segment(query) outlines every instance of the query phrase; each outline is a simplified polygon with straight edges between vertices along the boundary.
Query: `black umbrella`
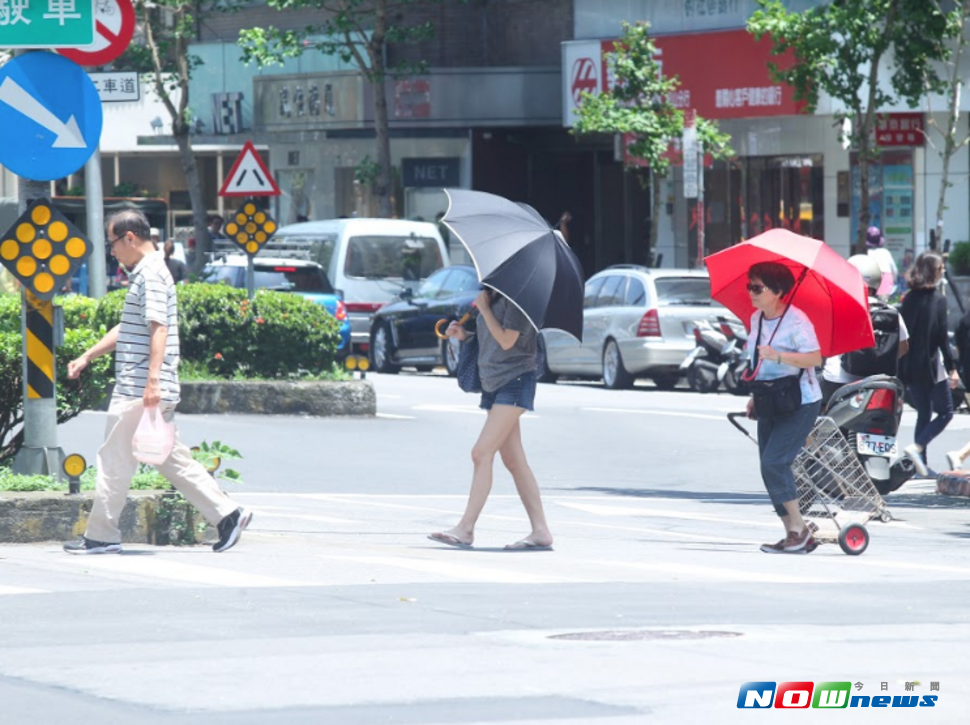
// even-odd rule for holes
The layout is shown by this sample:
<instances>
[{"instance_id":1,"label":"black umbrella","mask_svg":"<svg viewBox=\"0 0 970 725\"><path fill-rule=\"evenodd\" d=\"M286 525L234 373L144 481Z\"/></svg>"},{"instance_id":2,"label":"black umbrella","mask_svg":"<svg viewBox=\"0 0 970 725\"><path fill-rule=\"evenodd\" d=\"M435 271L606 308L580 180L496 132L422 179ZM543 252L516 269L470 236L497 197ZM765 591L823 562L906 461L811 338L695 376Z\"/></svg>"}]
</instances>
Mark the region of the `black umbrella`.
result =
<instances>
[{"instance_id":1,"label":"black umbrella","mask_svg":"<svg viewBox=\"0 0 970 725\"><path fill-rule=\"evenodd\" d=\"M467 248L483 285L496 289L518 306L537 330L549 328L561 329L582 341L584 276L581 264L564 240L532 207L488 193L448 188L449 207L442 220Z\"/></svg>"}]
</instances>

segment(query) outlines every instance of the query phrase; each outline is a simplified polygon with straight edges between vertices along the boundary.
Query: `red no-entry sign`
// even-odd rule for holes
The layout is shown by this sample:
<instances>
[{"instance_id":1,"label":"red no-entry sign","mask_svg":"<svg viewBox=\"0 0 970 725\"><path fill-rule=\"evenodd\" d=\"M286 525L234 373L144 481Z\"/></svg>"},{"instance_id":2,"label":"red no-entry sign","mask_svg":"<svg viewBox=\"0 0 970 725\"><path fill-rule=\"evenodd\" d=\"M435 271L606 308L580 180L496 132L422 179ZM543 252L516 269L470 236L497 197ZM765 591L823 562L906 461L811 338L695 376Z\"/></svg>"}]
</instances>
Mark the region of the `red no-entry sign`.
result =
<instances>
[{"instance_id":1,"label":"red no-entry sign","mask_svg":"<svg viewBox=\"0 0 970 725\"><path fill-rule=\"evenodd\" d=\"M131 0L97 0L95 16L95 42L89 46L67 49L58 49L58 53L83 66L100 66L112 62L124 52L133 38L136 22L135 11Z\"/></svg>"}]
</instances>

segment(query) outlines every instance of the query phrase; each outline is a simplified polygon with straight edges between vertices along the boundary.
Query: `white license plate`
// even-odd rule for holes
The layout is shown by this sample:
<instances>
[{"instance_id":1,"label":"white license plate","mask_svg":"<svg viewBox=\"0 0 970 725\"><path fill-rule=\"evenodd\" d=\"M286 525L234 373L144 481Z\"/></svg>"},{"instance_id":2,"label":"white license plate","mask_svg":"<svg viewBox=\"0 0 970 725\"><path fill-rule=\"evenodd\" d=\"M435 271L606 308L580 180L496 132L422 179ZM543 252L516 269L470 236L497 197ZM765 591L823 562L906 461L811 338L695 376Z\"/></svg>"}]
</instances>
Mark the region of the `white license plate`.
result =
<instances>
[{"instance_id":1,"label":"white license plate","mask_svg":"<svg viewBox=\"0 0 970 725\"><path fill-rule=\"evenodd\" d=\"M857 451L861 454L893 457L897 455L897 446L895 437L860 433L856 435L857 445Z\"/></svg>"}]
</instances>

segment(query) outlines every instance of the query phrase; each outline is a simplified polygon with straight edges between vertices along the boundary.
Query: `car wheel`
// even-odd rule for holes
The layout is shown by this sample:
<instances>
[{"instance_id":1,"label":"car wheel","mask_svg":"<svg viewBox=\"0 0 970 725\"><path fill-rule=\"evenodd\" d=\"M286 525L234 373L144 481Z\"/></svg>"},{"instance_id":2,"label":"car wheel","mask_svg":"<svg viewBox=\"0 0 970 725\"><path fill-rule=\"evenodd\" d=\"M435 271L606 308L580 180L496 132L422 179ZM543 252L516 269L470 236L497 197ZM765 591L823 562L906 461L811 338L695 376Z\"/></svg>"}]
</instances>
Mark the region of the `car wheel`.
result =
<instances>
[{"instance_id":1,"label":"car wheel","mask_svg":"<svg viewBox=\"0 0 970 725\"><path fill-rule=\"evenodd\" d=\"M442 341L442 361L449 377L457 377L457 369L460 352L460 347L461 343L457 338L453 337Z\"/></svg>"},{"instance_id":2,"label":"car wheel","mask_svg":"<svg viewBox=\"0 0 970 725\"><path fill-rule=\"evenodd\" d=\"M630 388L633 383L633 377L628 373L623 365L622 359L618 345L615 340L609 340L604 350L603 357L603 379L605 387L613 390Z\"/></svg>"},{"instance_id":3,"label":"car wheel","mask_svg":"<svg viewBox=\"0 0 970 725\"><path fill-rule=\"evenodd\" d=\"M679 375L665 375L663 376L654 376L652 379L657 388L664 391L671 391L675 389L680 377Z\"/></svg>"},{"instance_id":4,"label":"car wheel","mask_svg":"<svg viewBox=\"0 0 970 725\"><path fill-rule=\"evenodd\" d=\"M380 323L372 332L370 346L371 363L374 370L381 373L394 374L399 373L400 367L392 362L391 358L392 352L392 346L390 330L386 323Z\"/></svg>"}]
</instances>

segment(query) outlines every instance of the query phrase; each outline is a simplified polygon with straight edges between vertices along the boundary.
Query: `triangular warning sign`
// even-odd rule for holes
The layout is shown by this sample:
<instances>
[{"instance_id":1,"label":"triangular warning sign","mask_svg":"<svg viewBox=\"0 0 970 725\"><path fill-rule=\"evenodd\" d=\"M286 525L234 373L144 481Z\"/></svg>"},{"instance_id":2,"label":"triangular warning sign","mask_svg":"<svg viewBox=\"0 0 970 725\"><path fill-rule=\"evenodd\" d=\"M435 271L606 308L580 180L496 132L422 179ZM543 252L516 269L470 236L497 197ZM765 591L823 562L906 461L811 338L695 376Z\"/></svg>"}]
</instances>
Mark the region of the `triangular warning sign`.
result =
<instances>
[{"instance_id":1,"label":"triangular warning sign","mask_svg":"<svg viewBox=\"0 0 970 725\"><path fill-rule=\"evenodd\" d=\"M247 141L231 169L219 193L220 196L277 196L281 194L280 190L268 169L251 142Z\"/></svg>"}]
</instances>

